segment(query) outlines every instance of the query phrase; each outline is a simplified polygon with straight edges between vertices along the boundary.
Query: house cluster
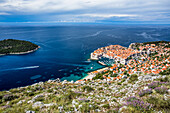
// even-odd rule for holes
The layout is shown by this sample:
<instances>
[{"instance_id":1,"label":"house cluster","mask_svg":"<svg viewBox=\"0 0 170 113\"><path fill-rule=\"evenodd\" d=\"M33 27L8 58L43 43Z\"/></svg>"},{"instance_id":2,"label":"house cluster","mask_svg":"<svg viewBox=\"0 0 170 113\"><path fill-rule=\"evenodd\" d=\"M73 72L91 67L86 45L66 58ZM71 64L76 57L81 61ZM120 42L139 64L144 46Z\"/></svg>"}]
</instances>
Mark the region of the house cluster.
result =
<instances>
[{"instance_id":1,"label":"house cluster","mask_svg":"<svg viewBox=\"0 0 170 113\"><path fill-rule=\"evenodd\" d=\"M99 48L92 53L91 54L91 59L96 60L98 60L103 57L105 58L114 59L114 60L116 63L117 64L125 64L123 65L127 64L128 60L131 58L136 58L142 56L140 55L150 54L149 49L148 51L144 50L143 49L139 51L140 50L135 50L131 48L127 48L119 45L110 45L110 46Z\"/></svg>"},{"instance_id":2,"label":"house cluster","mask_svg":"<svg viewBox=\"0 0 170 113\"><path fill-rule=\"evenodd\" d=\"M170 42L169 44L165 43L153 44L148 44L138 43L137 45L133 44L130 45L129 48L126 48L119 45L113 45L101 48L96 50L91 54L91 58L95 58L106 57L108 58L117 60L116 63L107 69L103 70L102 72L104 72L103 77L109 80L111 80L120 79L128 76L129 75L142 73L140 74L158 74L163 71L168 69L170 66L170 47L169 49ZM101 73L101 71L100 72L96 71L89 73L93 75L93 77L99 73ZM123 62L122 59L125 59L125 63L121 63ZM115 77L111 77L115 74L118 75Z\"/></svg>"}]
</instances>

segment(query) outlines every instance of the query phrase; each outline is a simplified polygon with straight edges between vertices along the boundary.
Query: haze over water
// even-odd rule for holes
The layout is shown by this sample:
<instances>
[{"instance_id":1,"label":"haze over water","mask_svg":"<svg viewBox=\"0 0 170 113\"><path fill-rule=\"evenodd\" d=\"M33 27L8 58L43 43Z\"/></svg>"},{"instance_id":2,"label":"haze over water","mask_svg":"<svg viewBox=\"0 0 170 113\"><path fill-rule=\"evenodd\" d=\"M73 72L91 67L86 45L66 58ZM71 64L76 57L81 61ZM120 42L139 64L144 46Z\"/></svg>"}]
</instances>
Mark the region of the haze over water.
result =
<instances>
[{"instance_id":1,"label":"haze over water","mask_svg":"<svg viewBox=\"0 0 170 113\"><path fill-rule=\"evenodd\" d=\"M99 68L103 67L94 62L87 62L91 52L100 47L117 44L128 47L130 43L137 42L159 41L161 40L170 41L170 37L169 35L170 29L170 25L107 25L86 25L81 26L32 26L27 27L21 26L13 27L0 27L0 40L7 39L17 39L30 41L42 47L37 51L33 53L24 55L16 55L0 56L0 90L8 89L16 87L28 85L41 81L46 81L50 79L54 79L58 78L70 80L74 80L75 81L85 76L85 71L90 71L89 67L93 66L95 68Z\"/></svg>"}]
</instances>

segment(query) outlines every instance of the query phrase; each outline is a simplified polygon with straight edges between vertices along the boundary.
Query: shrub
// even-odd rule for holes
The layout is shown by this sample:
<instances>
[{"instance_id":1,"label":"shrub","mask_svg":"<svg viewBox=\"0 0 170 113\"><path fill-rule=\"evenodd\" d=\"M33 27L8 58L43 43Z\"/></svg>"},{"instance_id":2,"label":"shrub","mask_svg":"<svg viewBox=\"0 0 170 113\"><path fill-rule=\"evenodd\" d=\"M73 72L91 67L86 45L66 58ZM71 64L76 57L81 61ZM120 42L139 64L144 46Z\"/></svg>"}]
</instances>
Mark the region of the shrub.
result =
<instances>
[{"instance_id":1,"label":"shrub","mask_svg":"<svg viewBox=\"0 0 170 113\"><path fill-rule=\"evenodd\" d=\"M99 79L103 80L104 78L103 79L103 74L102 73L98 73L94 78L93 76L93 80Z\"/></svg>"},{"instance_id":2,"label":"shrub","mask_svg":"<svg viewBox=\"0 0 170 113\"><path fill-rule=\"evenodd\" d=\"M139 96L141 97L147 94L151 94L152 93L152 89L151 88L149 89L143 90L139 92Z\"/></svg>"},{"instance_id":3,"label":"shrub","mask_svg":"<svg viewBox=\"0 0 170 113\"><path fill-rule=\"evenodd\" d=\"M90 92L94 90L94 89L89 86L83 86L82 89L83 91L87 90L85 91Z\"/></svg>"},{"instance_id":4,"label":"shrub","mask_svg":"<svg viewBox=\"0 0 170 113\"><path fill-rule=\"evenodd\" d=\"M148 87L153 89L157 87L160 83L156 81L157 82L153 82L149 84L148 83Z\"/></svg>"},{"instance_id":5,"label":"shrub","mask_svg":"<svg viewBox=\"0 0 170 113\"><path fill-rule=\"evenodd\" d=\"M13 105L19 102L19 99L14 99L16 100L11 100L9 104L10 105L12 106Z\"/></svg>"},{"instance_id":6,"label":"shrub","mask_svg":"<svg viewBox=\"0 0 170 113\"><path fill-rule=\"evenodd\" d=\"M108 104L104 104L102 107L109 109L110 107L110 105Z\"/></svg>"},{"instance_id":7,"label":"shrub","mask_svg":"<svg viewBox=\"0 0 170 113\"><path fill-rule=\"evenodd\" d=\"M168 77L164 77L166 78L160 78L160 81L163 82L170 82L170 78Z\"/></svg>"},{"instance_id":8,"label":"shrub","mask_svg":"<svg viewBox=\"0 0 170 113\"><path fill-rule=\"evenodd\" d=\"M158 82L162 85L170 85L170 82Z\"/></svg>"},{"instance_id":9,"label":"shrub","mask_svg":"<svg viewBox=\"0 0 170 113\"><path fill-rule=\"evenodd\" d=\"M89 102L89 100L84 98L79 98L79 101L82 102Z\"/></svg>"},{"instance_id":10,"label":"shrub","mask_svg":"<svg viewBox=\"0 0 170 113\"><path fill-rule=\"evenodd\" d=\"M129 81L130 79L129 83L133 82L138 80L138 76L135 74L134 74L130 76Z\"/></svg>"},{"instance_id":11,"label":"shrub","mask_svg":"<svg viewBox=\"0 0 170 113\"><path fill-rule=\"evenodd\" d=\"M77 86L73 86L73 88L77 88Z\"/></svg>"},{"instance_id":12,"label":"shrub","mask_svg":"<svg viewBox=\"0 0 170 113\"><path fill-rule=\"evenodd\" d=\"M38 98L34 100L36 101L44 101L44 98L42 97L38 97Z\"/></svg>"},{"instance_id":13,"label":"shrub","mask_svg":"<svg viewBox=\"0 0 170 113\"><path fill-rule=\"evenodd\" d=\"M120 82L116 84L120 85L123 83Z\"/></svg>"},{"instance_id":14,"label":"shrub","mask_svg":"<svg viewBox=\"0 0 170 113\"><path fill-rule=\"evenodd\" d=\"M90 108L88 103L85 104L84 103L80 109L81 113L86 113L91 112L89 111L93 108Z\"/></svg>"},{"instance_id":15,"label":"shrub","mask_svg":"<svg viewBox=\"0 0 170 113\"><path fill-rule=\"evenodd\" d=\"M11 94L7 94L3 96L3 100L6 101L10 101L15 99L16 98L18 97Z\"/></svg>"},{"instance_id":16,"label":"shrub","mask_svg":"<svg viewBox=\"0 0 170 113\"><path fill-rule=\"evenodd\" d=\"M151 104L143 102L143 101L136 97L129 97L128 99L127 97L127 101L126 105L129 106L130 106L142 111L150 110L152 106Z\"/></svg>"},{"instance_id":17,"label":"shrub","mask_svg":"<svg viewBox=\"0 0 170 113\"><path fill-rule=\"evenodd\" d=\"M97 89L99 90L103 90L103 88L101 87L99 88Z\"/></svg>"},{"instance_id":18,"label":"shrub","mask_svg":"<svg viewBox=\"0 0 170 113\"><path fill-rule=\"evenodd\" d=\"M21 92L17 89L10 89L9 91L13 93L18 93Z\"/></svg>"},{"instance_id":19,"label":"shrub","mask_svg":"<svg viewBox=\"0 0 170 113\"><path fill-rule=\"evenodd\" d=\"M53 89L48 89L47 91L48 93L52 93L53 91Z\"/></svg>"},{"instance_id":20,"label":"shrub","mask_svg":"<svg viewBox=\"0 0 170 113\"><path fill-rule=\"evenodd\" d=\"M2 93L1 95L0 93L0 99L4 98L3 97Z\"/></svg>"},{"instance_id":21,"label":"shrub","mask_svg":"<svg viewBox=\"0 0 170 113\"><path fill-rule=\"evenodd\" d=\"M130 96L132 97L128 97L126 100L127 102L131 102L135 100L140 100L140 99L134 96Z\"/></svg>"},{"instance_id":22,"label":"shrub","mask_svg":"<svg viewBox=\"0 0 170 113\"><path fill-rule=\"evenodd\" d=\"M111 75L111 77L117 77L119 75L117 73L113 73L115 74Z\"/></svg>"},{"instance_id":23,"label":"shrub","mask_svg":"<svg viewBox=\"0 0 170 113\"><path fill-rule=\"evenodd\" d=\"M163 94L167 93L168 92L168 88L164 87L156 87L154 90L158 93Z\"/></svg>"},{"instance_id":24,"label":"shrub","mask_svg":"<svg viewBox=\"0 0 170 113\"><path fill-rule=\"evenodd\" d=\"M34 96L36 94L33 92L26 92L26 95L29 96Z\"/></svg>"},{"instance_id":25,"label":"shrub","mask_svg":"<svg viewBox=\"0 0 170 113\"><path fill-rule=\"evenodd\" d=\"M64 99L64 101L70 101L76 98L77 97L78 97L83 94L79 93L76 93L72 91L68 91L68 93L62 96L64 97L59 99Z\"/></svg>"},{"instance_id":26,"label":"shrub","mask_svg":"<svg viewBox=\"0 0 170 113\"><path fill-rule=\"evenodd\" d=\"M170 111L170 99L166 100L161 99L163 98L152 97L152 96L148 98L147 101L148 103L152 104L153 108L157 109L158 110Z\"/></svg>"}]
</instances>

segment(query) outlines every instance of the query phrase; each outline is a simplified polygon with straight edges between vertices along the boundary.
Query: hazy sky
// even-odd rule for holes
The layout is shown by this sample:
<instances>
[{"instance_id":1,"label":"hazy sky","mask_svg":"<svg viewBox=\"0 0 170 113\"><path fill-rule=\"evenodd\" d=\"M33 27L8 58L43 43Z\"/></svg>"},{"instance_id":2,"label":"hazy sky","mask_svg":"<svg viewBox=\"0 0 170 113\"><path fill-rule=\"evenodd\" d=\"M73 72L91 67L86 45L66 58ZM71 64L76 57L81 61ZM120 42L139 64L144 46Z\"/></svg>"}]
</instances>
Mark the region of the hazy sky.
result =
<instances>
[{"instance_id":1,"label":"hazy sky","mask_svg":"<svg viewBox=\"0 0 170 113\"><path fill-rule=\"evenodd\" d=\"M116 22L123 23L134 22L143 23L147 22L154 23L170 23L170 0L0 0L0 22L2 23L6 22L23 23L61 23L59 22L66 23L68 22L73 23L87 22L94 23L109 23L107 22L116 23Z\"/></svg>"}]
</instances>

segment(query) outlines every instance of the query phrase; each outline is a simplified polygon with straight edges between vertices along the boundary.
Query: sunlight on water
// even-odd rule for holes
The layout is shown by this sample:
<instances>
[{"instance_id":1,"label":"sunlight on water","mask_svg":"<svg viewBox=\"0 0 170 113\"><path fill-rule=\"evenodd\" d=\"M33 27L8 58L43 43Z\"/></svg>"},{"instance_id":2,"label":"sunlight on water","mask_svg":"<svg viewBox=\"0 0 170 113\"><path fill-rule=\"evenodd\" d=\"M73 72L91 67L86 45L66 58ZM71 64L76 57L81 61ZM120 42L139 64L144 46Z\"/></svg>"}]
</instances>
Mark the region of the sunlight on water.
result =
<instances>
[{"instance_id":1,"label":"sunlight on water","mask_svg":"<svg viewBox=\"0 0 170 113\"><path fill-rule=\"evenodd\" d=\"M34 80L32 79L37 79L43 76L41 75L36 75L29 78L31 79Z\"/></svg>"}]
</instances>

